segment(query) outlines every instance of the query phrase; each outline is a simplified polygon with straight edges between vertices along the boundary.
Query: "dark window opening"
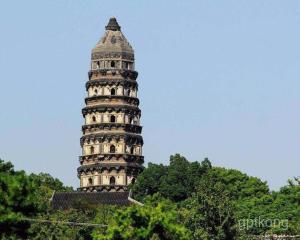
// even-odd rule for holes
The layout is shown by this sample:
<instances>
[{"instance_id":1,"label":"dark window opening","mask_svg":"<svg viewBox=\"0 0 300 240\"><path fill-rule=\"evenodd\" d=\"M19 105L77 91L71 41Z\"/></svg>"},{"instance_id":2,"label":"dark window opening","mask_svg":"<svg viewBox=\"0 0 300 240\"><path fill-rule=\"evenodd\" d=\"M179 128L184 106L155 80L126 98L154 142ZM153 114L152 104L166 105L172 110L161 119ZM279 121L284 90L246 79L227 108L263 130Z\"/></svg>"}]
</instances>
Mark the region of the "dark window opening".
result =
<instances>
[{"instance_id":1,"label":"dark window opening","mask_svg":"<svg viewBox=\"0 0 300 240\"><path fill-rule=\"evenodd\" d=\"M115 89L113 87L111 90L111 95L115 95L116 93Z\"/></svg>"},{"instance_id":2,"label":"dark window opening","mask_svg":"<svg viewBox=\"0 0 300 240\"><path fill-rule=\"evenodd\" d=\"M94 179L90 178L89 177L88 182L89 185L93 185L93 180Z\"/></svg>"},{"instance_id":3,"label":"dark window opening","mask_svg":"<svg viewBox=\"0 0 300 240\"><path fill-rule=\"evenodd\" d=\"M115 61L111 61L111 67L114 68L115 66Z\"/></svg>"},{"instance_id":4,"label":"dark window opening","mask_svg":"<svg viewBox=\"0 0 300 240\"><path fill-rule=\"evenodd\" d=\"M94 122L96 122L96 117L94 115L92 118L93 123Z\"/></svg>"},{"instance_id":5,"label":"dark window opening","mask_svg":"<svg viewBox=\"0 0 300 240\"><path fill-rule=\"evenodd\" d=\"M134 154L134 148L133 145L130 149L130 154Z\"/></svg>"},{"instance_id":6,"label":"dark window opening","mask_svg":"<svg viewBox=\"0 0 300 240\"><path fill-rule=\"evenodd\" d=\"M111 176L113 177L110 177L110 185L115 185L116 180L115 177Z\"/></svg>"},{"instance_id":7,"label":"dark window opening","mask_svg":"<svg viewBox=\"0 0 300 240\"><path fill-rule=\"evenodd\" d=\"M113 114L110 118L110 122L114 123L115 121L116 123L116 118Z\"/></svg>"},{"instance_id":8,"label":"dark window opening","mask_svg":"<svg viewBox=\"0 0 300 240\"><path fill-rule=\"evenodd\" d=\"M114 145L111 145L110 148L110 153L115 153L116 151L116 149Z\"/></svg>"},{"instance_id":9,"label":"dark window opening","mask_svg":"<svg viewBox=\"0 0 300 240\"><path fill-rule=\"evenodd\" d=\"M97 61L97 69L101 68L100 67L100 63L101 62Z\"/></svg>"},{"instance_id":10,"label":"dark window opening","mask_svg":"<svg viewBox=\"0 0 300 240\"><path fill-rule=\"evenodd\" d=\"M93 154L94 154L94 147L92 145L90 148L90 153Z\"/></svg>"},{"instance_id":11,"label":"dark window opening","mask_svg":"<svg viewBox=\"0 0 300 240\"><path fill-rule=\"evenodd\" d=\"M97 94L98 92L97 88L96 90L95 88L94 93Z\"/></svg>"}]
</instances>

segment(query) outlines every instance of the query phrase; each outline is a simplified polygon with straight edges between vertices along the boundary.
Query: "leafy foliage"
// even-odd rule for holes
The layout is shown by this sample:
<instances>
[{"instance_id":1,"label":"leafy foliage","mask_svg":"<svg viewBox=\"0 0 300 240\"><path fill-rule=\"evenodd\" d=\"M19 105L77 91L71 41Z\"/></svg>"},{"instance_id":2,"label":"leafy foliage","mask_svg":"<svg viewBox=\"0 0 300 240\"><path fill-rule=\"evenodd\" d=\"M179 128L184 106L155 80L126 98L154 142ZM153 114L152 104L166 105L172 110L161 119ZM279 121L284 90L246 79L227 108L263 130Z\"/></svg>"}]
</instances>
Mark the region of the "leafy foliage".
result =
<instances>
[{"instance_id":1,"label":"leafy foliage","mask_svg":"<svg viewBox=\"0 0 300 240\"><path fill-rule=\"evenodd\" d=\"M30 193L34 191L34 184L27 177L24 171L14 171L13 166L10 162L5 163L3 160L0 160L0 235L3 239L4 236L15 235L21 237L26 237L26 230L29 226L29 224L21 221L22 217L30 216L34 215L38 208L35 196Z\"/></svg>"},{"instance_id":2,"label":"leafy foliage","mask_svg":"<svg viewBox=\"0 0 300 240\"><path fill-rule=\"evenodd\" d=\"M96 224L107 225L111 220L116 207L112 206L101 206L97 208L72 209L65 211L58 211L54 213L42 215L38 217L43 220L51 220L52 223L46 224L36 223L32 224L30 230L29 228L30 239L35 240L42 240L46 239L53 240L62 240L67 239L82 240L92 240L92 232L103 233L105 229L101 227L94 228L96 227L89 225L78 226L70 224L72 223L92 223ZM65 224L69 222L69 224Z\"/></svg>"},{"instance_id":3,"label":"leafy foliage","mask_svg":"<svg viewBox=\"0 0 300 240\"><path fill-rule=\"evenodd\" d=\"M113 240L117 239L120 240L124 239L139 240L155 239L170 240L175 239L182 240L189 239L189 230L177 223L177 215L176 206L169 201L161 199L162 200L152 202L149 198L144 206L133 205L124 210L116 212L112 222L110 223L106 232L101 234L94 234L94 239L105 240Z\"/></svg>"},{"instance_id":4,"label":"leafy foliage","mask_svg":"<svg viewBox=\"0 0 300 240\"><path fill-rule=\"evenodd\" d=\"M34 193L37 200L39 204L40 212L47 212L50 208L50 202L49 200L54 192L54 191L67 192L73 191L73 188L71 187L64 186L62 182L58 179L57 178L53 178L50 174L45 173L33 174L34 173L30 174L28 178L32 181L35 187Z\"/></svg>"},{"instance_id":5,"label":"leafy foliage","mask_svg":"<svg viewBox=\"0 0 300 240\"><path fill-rule=\"evenodd\" d=\"M182 221L189 221L191 225L187 226L199 239L205 239L205 235L216 238L226 229L221 228L217 231L213 230L212 236L208 227L202 227L197 229L192 227L191 215L194 219L194 225L205 223L199 220L214 222L215 226L220 226L220 223L213 221L220 217L218 212L214 211L214 206L233 213L231 216L236 217L228 222L232 233L236 232L241 235L257 235L266 233L289 234L294 234L299 233L300 222L299 217L299 177L288 181L289 185L283 188L278 192L270 192L267 183L262 181L258 178L249 176L237 170L216 167L212 167L210 162L206 159L200 163L196 162L189 162L183 157L178 154L170 157L170 164L166 166L154 164L150 164L138 178L136 184L132 187L135 197L142 201L148 195L152 195L157 193L181 206ZM259 218L270 220L288 220L288 229L284 225L260 226L253 224L245 228L239 224L243 221L252 221ZM218 201L211 195L211 201L212 207L208 205L212 212L207 212L207 215L199 214L203 209L203 203L206 195L209 200L209 190L223 200ZM202 202L198 200L201 195ZM226 193L226 196L221 195ZM221 204L226 203L226 206Z\"/></svg>"},{"instance_id":6,"label":"leafy foliage","mask_svg":"<svg viewBox=\"0 0 300 240\"><path fill-rule=\"evenodd\" d=\"M183 205L188 209L188 213L185 219L185 225L190 229L193 234L193 239L199 239L208 240L212 239L219 240L232 240L236 238L237 233L236 226L232 204L229 198L229 192L224 187L224 185L219 182L215 176L210 173L203 177L197 189L197 191L192 197L185 201Z\"/></svg>"},{"instance_id":7,"label":"leafy foliage","mask_svg":"<svg viewBox=\"0 0 300 240\"><path fill-rule=\"evenodd\" d=\"M14 236L17 238L26 238L27 234L27 230L30 226L29 222L22 220L25 218L33 217L40 213L47 211L49 206L49 200L53 190L61 190L66 189L70 190L70 188L65 188L61 182L57 179L53 179L49 174L38 174L40 175L31 174L30 176L26 175L24 171L15 171L12 163L0 160L0 238L8 239L8 236Z\"/></svg>"},{"instance_id":8,"label":"leafy foliage","mask_svg":"<svg viewBox=\"0 0 300 240\"><path fill-rule=\"evenodd\" d=\"M41 240L45 239L54 240L58 240L63 239L61 240L74 239L78 240L87 239L92 239L89 233L93 230L88 227L77 227L70 225L63 224L61 221L68 222L68 221L73 222L84 222L90 220L86 215L74 210L69 210L71 211L61 212L59 211L50 215L43 215L39 217L43 220L50 220L53 222L48 224L46 223L41 223L37 222L32 224L30 230L29 228L30 239L35 240Z\"/></svg>"},{"instance_id":9,"label":"leafy foliage","mask_svg":"<svg viewBox=\"0 0 300 240\"><path fill-rule=\"evenodd\" d=\"M131 185L134 194L134 198L138 200L142 200L148 195L152 195L160 191L162 183L160 182L162 182L161 178L166 174L167 168L167 167L161 164L157 164L149 163L147 168L138 176L138 182L136 182L132 187Z\"/></svg>"},{"instance_id":10,"label":"leafy foliage","mask_svg":"<svg viewBox=\"0 0 300 240\"><path fill-rule=\"evenodd\" d=\"M209 170L211 166L210 162L206 158L202 163L196 162L190 162L184 157L178 154L170 156L170 165L166 166L149 163L148 167L139 175L137 183L132 187L133 192L135 198L139 200L143 200L146 196L155 194L156 193L160 193L163 197L171 200L176 202L184 200L191 196L191 195L195 190L197 185L201 178L201 176Z\"/></svg>"},{"instance_id":11,"label":"leafy foliage","mask_svg":"<svg viewBox=\"0 0 300 240\"><path fill-rule=\"evenodd\" d=\"M210 172L214 177L216 181L224 185L224 186L230 195L231 200L245 199L244 198L256 196L257 197L263 196L269 193L269 189L266 182L262 182L259 178L251 177L237 170L221 168L219 167L213 167Z\"/></svg>"},{"instance_id":12,"label":"leafy foliage","mask_svg":"<svg viewBox=\"0 0 300 240\"><path fill-rule=\"evenodd\" d=\"M246 234L256 235L268 233L285 234L299 234L300 230L300 186L286 186L281 188L279 192L274 192L258 197L249 197L240 201L236 202L236 212L238 219L241 219L248 222L247 228L243 227L243 232ZM260 220L261 224L252 224L253 220ZM264 223L263 220L268 220L268 223Z\"/></svg>"},{"instance_id":13,"label":"leafy foliage","mask_svg":"<svg viewBox=\"0 0 300 240\"><path fill-rule=\"evenodd\" d=\"M176 154L171 156L169 165L156 164L150 163L131 188L134 194L134 198L145 203L144 206L133 205L128 207L118 208L111 206L91 206L80 202L75 209L53 212L50 207L49 200L54 191L73 191L72 188L64 186L62 182L45 173L26 175L25 171L15 171L11 163L0 160L0 239L81 239L85 240L96 239L198 239L202 240L211 239L247 239L247 235L278 234L300 234L300 179L296 177L278 191L270 192L267 183L236 170L213 167L208 159L201 162L190 162L183 156ZM108 227L75 226L58 223L57 221L94 223L106 225ZM51 224L31 223L24 218L32 218L55 221ZM252 222L257 218L273 221L273 224L257 225Z\"/></svg>"}]
</instances>

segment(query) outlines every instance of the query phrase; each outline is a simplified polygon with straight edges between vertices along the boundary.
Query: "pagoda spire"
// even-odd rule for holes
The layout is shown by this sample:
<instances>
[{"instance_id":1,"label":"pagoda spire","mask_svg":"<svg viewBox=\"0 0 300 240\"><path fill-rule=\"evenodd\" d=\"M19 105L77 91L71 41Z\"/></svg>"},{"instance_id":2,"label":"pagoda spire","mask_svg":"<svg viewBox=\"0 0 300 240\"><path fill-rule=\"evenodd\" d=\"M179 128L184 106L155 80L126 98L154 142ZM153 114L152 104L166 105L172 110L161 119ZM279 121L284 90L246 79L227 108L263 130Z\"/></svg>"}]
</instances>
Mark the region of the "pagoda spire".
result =
<instances>
[{"instance_id":1,"label":"pagoda spire","mask_svg":"<svg viewBox=\"0 0 300 240\"><path fill-rule=\"evenodd\" d=\"M118 23L115 17L111 17L109 20L109 21L106 27L104 28L107 30L116 31L120 31L121 29L121 28Z\"/></svg>"}]
</instances>

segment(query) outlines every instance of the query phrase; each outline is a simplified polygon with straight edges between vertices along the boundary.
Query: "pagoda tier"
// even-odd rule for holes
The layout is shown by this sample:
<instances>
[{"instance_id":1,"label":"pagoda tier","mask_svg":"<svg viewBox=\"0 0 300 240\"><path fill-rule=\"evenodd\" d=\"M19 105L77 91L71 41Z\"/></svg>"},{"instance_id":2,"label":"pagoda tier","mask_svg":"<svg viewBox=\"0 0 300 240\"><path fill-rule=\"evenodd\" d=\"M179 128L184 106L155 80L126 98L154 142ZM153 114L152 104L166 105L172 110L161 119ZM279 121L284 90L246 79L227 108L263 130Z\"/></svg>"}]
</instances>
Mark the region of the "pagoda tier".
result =
<instances>
[{"instance_id":1,"label":"pagoda tier","mask_svg":"<svg viewBox=\"0 0 300 240\"><path fill-rule=\"evenodd\" d=\"M96 176L110 175L112 172L116 176L114 180L126 183L124 184L119 184L117 183L111 184L110 179L106 178L95 178L96 181L93 182L93 184L88 184L79 188L80 191L126 191L129 184L135 182L135 178L130 179L126 176L136 176L143 171L143 165L136 163L108 163L110 164L102 163L94 163L96 164L83 165L77 169L78 175L80 177L90 177L91 175Z\"/></svg>"},{"instance_id":2,"label":"pagoda tier","mask_svg":"<svg viewBox=\"0 0 300 240\"><path fill-rule=\"evenodd\" d=\"M117 143L122 141L127 144L139 144L143 145L143 137L137 134L127 133L129 132L124 133L120 133L116 131L108 131L106 132L94 134L88 134L81 137L80 141L82 148L85 143L89 144L92 143L101 143L114 141L117 142Z\"/></svg>"},{"instance_id":3,"label":"pagoda tier","mask_svg":"<svg viewBox=\"0 0 300 240\"><path fill-rule=\"evenodd\" d=\"M141 112L139 108L139 100L137 95L138 89L137 77L138 73L134 68L134 52L131 46L121 31L119 26L115 18L111 18L106 28L105 34L96 45L92 51L91 62L91 69L88 74L88 80L85 85L87 93L85 100L85 107L81 110L85 121L82 127L82 136L80 140L80 144L82 148L82 154L79 158L80 167L77 170L80 181L80 190L87 191L126 191L129 184L134 182L139 173L143 170L144 157L142 155L143 138L141 137L142 127L140 124Z\"/></svg>"},{"instance_id":4,"label":"pagoda tier","mask_svg":"<svg viewBox=\"0 0 300 240\"><path fill-rule=\"evenodd\" d=\"M119 76L124 78L124 80L136 80L138 75L138 72L132 70L124 69L115 69L111 68L103 69L98 68L100 69L94 69L89 71L89 79L92 80L102 77L106 77L119 75Z\"/></svg>"}]
</instances>

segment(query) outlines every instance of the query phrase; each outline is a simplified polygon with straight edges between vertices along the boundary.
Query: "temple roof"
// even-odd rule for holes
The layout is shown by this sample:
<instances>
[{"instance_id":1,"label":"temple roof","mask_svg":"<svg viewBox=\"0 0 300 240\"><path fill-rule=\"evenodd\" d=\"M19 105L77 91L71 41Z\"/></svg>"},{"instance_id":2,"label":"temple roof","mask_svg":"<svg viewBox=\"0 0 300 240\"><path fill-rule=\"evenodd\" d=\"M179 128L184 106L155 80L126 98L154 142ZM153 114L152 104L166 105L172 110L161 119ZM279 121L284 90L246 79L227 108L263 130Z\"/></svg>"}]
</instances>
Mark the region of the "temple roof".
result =
<instances>
[{"instance_id":1,"label":"temple roof","mask_svg":"<svg viewBox=\"0 0 300 240\"><path fill-rule=\"evenodd\" d=\"M102 205L106 204L115 205L128 205L133 203L137 203L136 201L130 198L129 192L55 192L51 199L51 203L52 209L57 210L64 210L72 208L76 208L80 206L80 204L86 204L94 206L97 205Z\"/></svg>"},{"instance_id":2,"label":"temple roof","mask_svg":"<svg viewBox=\"0 0 300 240\"><path fill-rule=\"evenodd\" d=\"M106 27L106 30L104 35L92 50L92 53L102 53L100 52L107 53L113 53L117 52L120 53L124 52L132 54L134 53L133 49L121 31L121 28L118 23L116 19L117 18L110 18L110 19Z\"/></svg>"}]
</instances>

